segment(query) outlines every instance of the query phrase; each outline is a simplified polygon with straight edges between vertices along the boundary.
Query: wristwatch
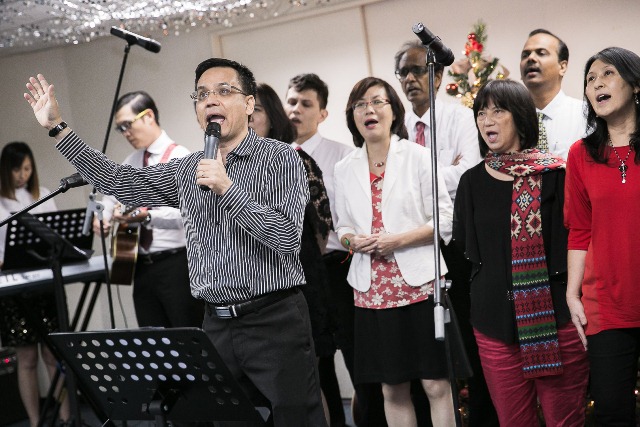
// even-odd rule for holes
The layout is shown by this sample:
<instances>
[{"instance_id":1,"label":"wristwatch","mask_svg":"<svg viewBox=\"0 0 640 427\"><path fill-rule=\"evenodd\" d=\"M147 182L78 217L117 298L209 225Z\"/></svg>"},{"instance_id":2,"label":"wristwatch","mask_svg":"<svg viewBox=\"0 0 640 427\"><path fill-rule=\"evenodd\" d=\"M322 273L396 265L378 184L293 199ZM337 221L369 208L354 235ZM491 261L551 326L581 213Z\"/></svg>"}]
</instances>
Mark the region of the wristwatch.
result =
<instances>
[{"instance_id":1,"label":"wristwatch","mask_svg":"<svg viewBox=\"0 0 640 427\"><path fill-rule=\"evenodd\" d=\"M63 121L62 121L54 127L50 129L48 133L49 137L54 137L58 135L61 131L68 127L67 123Z\"/></svg>"}]
</instances>

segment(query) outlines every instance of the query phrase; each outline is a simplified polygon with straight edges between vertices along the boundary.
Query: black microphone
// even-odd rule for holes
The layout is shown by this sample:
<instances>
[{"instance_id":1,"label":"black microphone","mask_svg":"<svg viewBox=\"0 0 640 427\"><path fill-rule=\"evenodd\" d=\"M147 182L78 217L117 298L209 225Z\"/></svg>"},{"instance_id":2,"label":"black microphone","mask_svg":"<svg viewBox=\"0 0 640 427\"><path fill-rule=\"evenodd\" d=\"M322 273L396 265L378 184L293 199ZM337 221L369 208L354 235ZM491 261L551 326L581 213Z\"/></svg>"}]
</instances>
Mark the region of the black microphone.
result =
<instances>
[{"instance_id":1,"label":"black microphone","mask_svg":"<svg viewBox=\"0 0 640 427\"><path fill-rule=\"evenodd\" d=\"M60 188L63 192L71 188L74 188L86 185L89 183L78 173L75 173L70 176L61 179L60 184Z\"/></svg>"},{"instance_id":2,"label":"black microphone","mask_svg":"<svg viewBox=\"0 0 640 427\"><path fill-rule=\"evenodd\" d=\"M435 56L436 62L446 66L451 65L454 61L454 55L451 50L444 45L439 37L436 36L432 33L421 23L416 23L412 28L413 32L419 37L424 46L432 50Z\"/></svg>"},{"instance_id":3,"label":"black microphone","mask_svg":"<svg viewBox=\"0 0 640 427\"><path fill-rule=\"evenodd\" d=\"M219 140L221 132L220 124L217 122L209 122L206 129L204 139L204 159L216 159L219 145ZM208 186L202 185L199 187L204 191L209 191L210 189Z\"/></svg>"},{"instance_id":4,"label":"black microphone","mask_svg":"<svg viewBox=\"0 0 640 427\"><path fill-rule=\"evenodd\" d=\"M110 32L111 34L123 39L127 41L131 45L136 44L153 53L158 53L161 49L161 44L155 40L151 39L117 27L112 25Z\"/></svg>"}]
</instances>

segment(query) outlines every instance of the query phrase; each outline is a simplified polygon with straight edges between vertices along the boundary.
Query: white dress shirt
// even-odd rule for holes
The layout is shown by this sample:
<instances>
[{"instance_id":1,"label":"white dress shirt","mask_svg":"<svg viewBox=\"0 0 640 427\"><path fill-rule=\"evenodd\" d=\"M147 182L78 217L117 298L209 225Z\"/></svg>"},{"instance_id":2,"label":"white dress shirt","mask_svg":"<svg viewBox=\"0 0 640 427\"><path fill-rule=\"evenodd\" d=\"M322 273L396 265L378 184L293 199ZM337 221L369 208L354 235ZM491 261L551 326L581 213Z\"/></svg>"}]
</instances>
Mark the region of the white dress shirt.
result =
<instances>
[{"instance_id":1,"label":"white dress shirt","mask_svg":"<svg viewBox=\"0 0 640 427\"><path fill-rule=\"evenodd\" d=\"M336 164L354 150L354 147L324 138L318 133L300 145L295 142L291 144L293 148L299 147L313 158L321 169L323 176L323 181L328 195L334 228L336 228L337 220L337 216L335 208L335 193L334 168ZM339 242L336 232L332 230L329 235L326 252L338 250L345 251L344 247Z\"/></svg>"},{"instance_id":2,"label":"white dress shirt","mask_svg":"<svg viewBox=\"0 0 640 427\"><path fill-rule=\"evenodd\" d=\"M150 223L144 226L153 229L153 239L148 252L151 253L176 248L184 247L186 243L181 213L178 209L167 207L156 207L151 212L151 219ZM174 143L168 136L164 130L161 134L147 149L150 153L148 161L149 166L154 165L160 162L167 148ZM126 158L123 163L139 168L143 167L144 148L135 151ZM114 207L117 202L115 198L111 196L105 196L102 201L105 208L103 213L105 221L109 221L112 215ZM171 151L168 160L183 157L189 154L189 150L185 147L178 145ZM140 252L145 253L145 250L139 247Z\"/></svg>"},{"instance_id":3,"label":"white dress shirt","mask_svg":"<svg viewBox=\"0 0 640 427\"><path fill-rule=\"evenodd\" d=\"M29 191L24 187L15 190L15 200L2 197L0 197L0 215L1 219L5 219L9 214L20 210L31 204L35 201ZM34 214L46 212L53 212L58 210L53 199L50 199L45 202L32 209L29 213ZM4 262L5 244L7 227L6 225L0 228L0 262ZM50 193L50 191L44 187L40 187L40 199Z\"/></svg>"},{"instance_id":4,"label":"white dress shirt","mask_svg":"<svg viewBox=\"0 0 640 427\"><path fill-rule=\"evenodd\" d=\"M436 130L438 166L438 173L443 175L451 200L454 201L456 192L461 176L465 171L479 163L481 159L478 140L478 132L476 128L473 113L470 109L457 104L449 103L436 99L435 103L436 113ZM420 118L411 110L405 115L405 124L411 141L416 141L416 123L421 120L425 125L425 146L431 148L430 109ZM452 164L458 155L462 155L457 164Z\"/></svg>"},{"instance_id":5,"label":"white dress shirt","mask_svg":"<svg viewBox=\"0 0 640 427\"><path fill-rule=\"evenodd\" d=\"M550 152L561 157L566 160L569 148L572 144L586 135L586 118L584 114L584 105L583 101L568 96L561 90L548 105L543 109L536 111L544 113L543 123L546 130L548 144Z\"/></svg>"}]
</instances>

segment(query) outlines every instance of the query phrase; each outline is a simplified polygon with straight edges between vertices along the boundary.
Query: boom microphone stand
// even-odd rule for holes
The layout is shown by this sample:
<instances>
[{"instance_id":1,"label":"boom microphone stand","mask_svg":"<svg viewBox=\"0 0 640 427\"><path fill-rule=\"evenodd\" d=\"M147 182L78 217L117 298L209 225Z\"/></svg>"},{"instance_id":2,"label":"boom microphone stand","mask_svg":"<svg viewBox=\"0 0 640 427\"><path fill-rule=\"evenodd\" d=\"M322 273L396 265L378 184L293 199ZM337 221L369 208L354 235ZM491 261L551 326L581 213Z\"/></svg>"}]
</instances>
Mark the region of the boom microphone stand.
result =
<instances>
[{"instance_id":1,"label":"boom microphone stand","mask_svg":"<svg viewBox=\"0 0 640 427\"><path fill-rule=\"evenodd\" d=\"M152 52L156 53L160 51L160 44L156 41L116 27L111 27L111 34L117 37L124 39L127 43L124 49L124 54L118 78L109 118L102 147L102 153L106 153L110 133L116 111L116 107L131 46L136 44ZM108 264L106 246L106 238L102 221L102 214L104 207L100 202L96 201L96 189L94 187L88 197L88 201L83 229L83 235L89 235L92 231L92 225L94 214L97 214L100 221L101 233L100 232L105 270L105 277L109 306L111 329L115 329L115 320L112 300L111 283Z\"/></svg>"},{"instance_id":2,"label":"boom microphone stand","mask_svg":"<svg viewBox=\"0 0 640 427\"><path fill-rule=\"evenodd\" d=\"M454 59L452 52L444 46L439 37L435 36L421 23L417 23L412 27L413 32L420 38L423 44L427 48L426 63L428 69L430 112L430 125L432 176L434 235L434 257L436 286L434 286L434 309L435 339L441 341L445 340L445 347L447 355L447 365L453 400L454 414L457 426L461 426L462 422L459 409L458 391L451 344L451 334L458 332L454 339L459 339L460 333L456 327L455 314L452 312L446 290L450 288L451 283L441 278L440 256L441 252L440 242L438 173L435 98L436 91L435 84L435 64L440 63L444 65L450 65ZM466 370L470 372L469 364L465 354L462 361L458 364L462 371Z\"/></svg>"}]
</instances>

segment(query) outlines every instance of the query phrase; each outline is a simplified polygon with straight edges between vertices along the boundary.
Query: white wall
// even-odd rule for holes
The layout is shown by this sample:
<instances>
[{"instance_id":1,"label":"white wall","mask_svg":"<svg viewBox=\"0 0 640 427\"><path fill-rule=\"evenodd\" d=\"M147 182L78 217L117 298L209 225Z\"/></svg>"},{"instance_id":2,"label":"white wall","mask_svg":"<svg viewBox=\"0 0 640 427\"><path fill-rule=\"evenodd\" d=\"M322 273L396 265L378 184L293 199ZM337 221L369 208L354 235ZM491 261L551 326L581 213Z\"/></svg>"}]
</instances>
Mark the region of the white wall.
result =
<instances>
[{"instance_id":1,"label":"white wall","mask_svg":"<svg viewBox=\"0 0 640 427\"><path fill-rule=\"evenodd\" d=\"M214 55L222 55L245 63L253 70L258 80L269 83L283 97L289 78L301 72L315 72L329 84L329 117L321 126L321 132L331 138L350 144L351 137L346 127L343 113L350 89L356 81L370 74L386 79L400 92L400 87L394 76L393 55L403 42L415 39L410 27L420 20L460 57L468 32L480 17L486 22L489 38L484 51L500 58L515 80L519 80L519 54L529 31L541 27L554 32L566 42L570 50L570 63L563 87L570 96L581 97L583 65L589 56L606 46L616 45L640 52L640 41L637 19L640 14L640 0L511 0L393 0L365 2L360 6L324 10L317 16L307 16L298 20L284 20L269 26L218 31L214 28L200 28L179 36L156 37L162 44L161 53L153 54L134 46L131 50L121 92L140 89L148 91L159 105L161 124L176 141L196 151L202 146L202 132L198 127L188 93L193 89L194 69L200 61ZM57 187L60 178L74 171L55 150L45 131L37 125L22 95L28 77L40 71L56 86L65 120L95 148L102 146L124 48L123 40L111 37L86 44L0 58L0 147L13 140L25 140L34 148L42 183L52 189ZM62 208L84 207L90 187L73 190L57 199L58 206ZM122 160L130 150L122 136L112 134L107 153L116 160ZM92 328L107 327L106 298L102 295ZM129 287L121 290L130 325L135 325ZM456 102L441 91L438 96ZM118 326L124 326L119 317Z\"/></svg>"}]
</instances>

